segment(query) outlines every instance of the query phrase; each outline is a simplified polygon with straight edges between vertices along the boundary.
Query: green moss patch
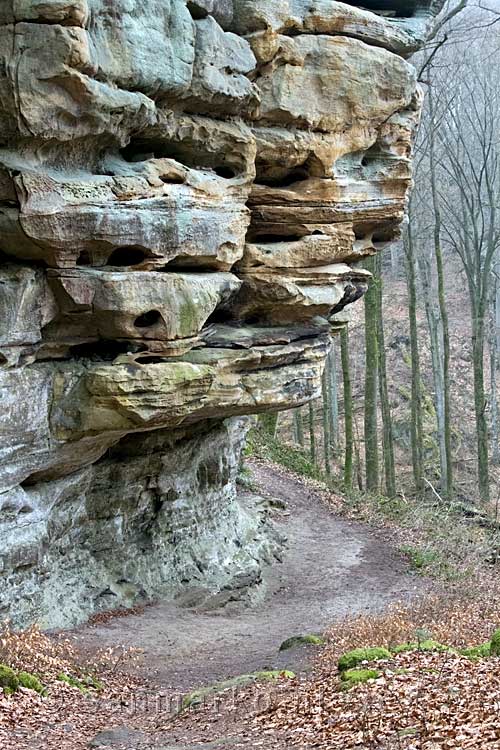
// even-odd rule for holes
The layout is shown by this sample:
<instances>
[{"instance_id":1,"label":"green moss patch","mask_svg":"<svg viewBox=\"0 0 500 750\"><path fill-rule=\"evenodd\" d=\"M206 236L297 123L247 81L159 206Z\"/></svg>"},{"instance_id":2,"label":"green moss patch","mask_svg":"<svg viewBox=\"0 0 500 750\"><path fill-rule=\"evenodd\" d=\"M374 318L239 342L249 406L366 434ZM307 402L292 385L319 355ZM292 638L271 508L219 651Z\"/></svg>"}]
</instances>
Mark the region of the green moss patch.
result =
<instances>
[{"instance_id":1,"label":"green moss patch","mask_svg":"<svg viewBox=\"0 0 500 750\"><path fill-rule=\"evenodd\" d=\"M495 631L492 637L490 644L490 654L493 656L500 656L500 628Z\"/></svg>"},{"instance_id":2,"label":"green moss patch","mask_svg":"<svg viewBox=\"0 0 500 750\"><path fill-rule=\"evenodd\" d=\"M400 644L390 648L392 654L396 655L402 653L414 651L439 652L452 651L454 650L445 645L431 639L427 639L420 642L412 642Z\"/></svg>"},{"instance_id":3,"label":"green moss patch","mask_svg":"<svg viewBox=\"0 0 500 750\"><path fill-rule=\"evenodd\" d=\"M20 686L34 691L41 695L45 695L46 691L45 687L36 675L24 671L20 671L18 675L19 683Z\"/></svg>"},{"instance_id":4,"label":"green moss patch","mask_svg":"<svg viewBox=\"0 0 500 750\"><path fill-rule=\"evenodd\" d=\"M341 673L352 669L362 662L369 662L391 658L391 654L388 649L381 647L373 647L371 648L359 648L348 652L341 656L338 662L338 668Z\"/></svg>"},{"instance_id":5,"label":"green moss patch","mask_svg":"<svg viewBox=\"0 0 500 750\"><path fill-rule=\"evenodd\" d=\"M88 688L83 682L76 678L70 675L63 673L57 675L57 680L65 683L71 687L75 688L79 690L83 693L88 693Z\"/></svg>"},{"instance_id":6,"label":"green moss patch","mask_svg":"<svg viewBox=\"0 0 500 750\"><path fill-rule=\"evenodd\" d=\"M295 648L302 645L313 645L317 646L325 644L325 639L319 635L313 634L307 634L303 635L299 635L291 637L285 640L280 646L279 651L282 651L290 649Z\"/></svg>"},{"instance_id":7,"label":"green moss patch","mask_svg":"<svg viewBox=\"0 0 500 750\"><path fill-rule=\"evenodd\" d=\"M42 683L36 675L23 671L18 672L4 664L0 664L0 686L3 690L4 694L11 695L17 691L20 687L32 690L42 695L46 695L46 689Z\"/></svg>"},{"instance_id":8,"label":"green moss patch","mask_svg":"<svg viewBox=\"0 0 500 750\"><path fill-rule=\"evenodd\" d=\"M341 673L341 690L348 690L357 685L379 677L381 673L377 670L371 669L349 669Z\"/></svg>"},{"instance_id":9,"label":"green moss patch","mask_svg":"<svg viewBox=\"0 0 500 750\"><path fill-rule=\"evenodd\" d=\"M469 658L473 659L488 658L491 654L491 646L490 642L488 642L478 646L467 648L459 649L458 653Z\"/></svg>"},{"instance_id":10,"label":"green moss patch","mask_svg":"<svg viewBox=\"0 0 500 750\"><path fill-rule=\"evenodd\" d=\"M0 685L7 696L13 693L18 689L19 685L19 679L15 671L6 665L0 664Z\"/></svg>"}]
</instances>

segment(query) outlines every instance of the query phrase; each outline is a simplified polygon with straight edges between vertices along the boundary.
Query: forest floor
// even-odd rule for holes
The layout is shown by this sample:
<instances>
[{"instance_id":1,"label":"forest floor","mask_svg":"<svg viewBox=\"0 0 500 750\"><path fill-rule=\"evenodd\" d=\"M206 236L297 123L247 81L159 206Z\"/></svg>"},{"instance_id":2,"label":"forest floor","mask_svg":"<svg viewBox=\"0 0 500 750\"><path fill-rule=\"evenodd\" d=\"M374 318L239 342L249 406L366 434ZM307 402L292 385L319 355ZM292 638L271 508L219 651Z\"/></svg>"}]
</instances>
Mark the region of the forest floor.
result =
<instances>
[{"instance_id":1,"label":"forest floor","mask_svg":"<svg viewBox=\"0 0 500 750\"><path fill-rule=\"evenodd\" d=\"M347 617L376 615L394 601L407 601L428 588L424 578L409 573L407 563L391 544L389 532L338 517L317 491L278 467L255 461L250 467L262 493L285 502L287 510L277 513L276 520L289 541L281 563L270 567L266 574L266 597L253 607L203 612L169 603L156 603L127 616L98 619L70 634L77 652L92 664L105 649L112 655L120 645L141 657L129 663L118 658L111 671L112 688L93 698L65 685L64 708L60 706L61 696L34 699L29 690L10 699L0 698L0 745L6 750L56 749L81 750L102 730L114 730L94 740L103 747L168 750L185 750L192 747L277 747L276 740L249 736L240 709L234 705L221 712L217 699L209 709L210 721L190 709L174 720L168 714L181 694L237 676L264 670L293 670L299 681L305 679L319 649L310 645L279 652L280 644L289 637L321 632ZM249 699L253 703L261 692L253 690ZM125 693L119 689L120 683L125 685Z\"/></svg>"}]
</instances>

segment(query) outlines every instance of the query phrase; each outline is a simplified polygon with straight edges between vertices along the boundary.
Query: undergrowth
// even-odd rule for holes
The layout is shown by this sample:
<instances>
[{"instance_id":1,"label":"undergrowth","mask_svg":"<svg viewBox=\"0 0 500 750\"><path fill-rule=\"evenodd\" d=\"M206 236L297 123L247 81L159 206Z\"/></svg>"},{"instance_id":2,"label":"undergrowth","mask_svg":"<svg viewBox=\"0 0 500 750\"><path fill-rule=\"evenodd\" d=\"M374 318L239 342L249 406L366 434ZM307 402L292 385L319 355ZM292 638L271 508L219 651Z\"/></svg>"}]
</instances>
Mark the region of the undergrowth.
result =
<instances>
[{"instance_id":1,"label":"undergrowth","mask_svg":"<svg viewBox=\"0 0 500 750\"><path fill-rule=\"evenodd\" d=\"M393 498L353 490L347 493L339 477L326 475L321 468L315 465L307 451L270 436L257 428L251 431L247 447L247 455L272 462L308 481L313 481L326 495L334 510L357 520L361 520L375 526L389 527L393 530L396 542L414 572L451 583L473 582L484 573L495 574L500 560L500 525L479 510L438 500L432 492L421 498L407 497L402 493Z\"/></svg>"}]
</instances>

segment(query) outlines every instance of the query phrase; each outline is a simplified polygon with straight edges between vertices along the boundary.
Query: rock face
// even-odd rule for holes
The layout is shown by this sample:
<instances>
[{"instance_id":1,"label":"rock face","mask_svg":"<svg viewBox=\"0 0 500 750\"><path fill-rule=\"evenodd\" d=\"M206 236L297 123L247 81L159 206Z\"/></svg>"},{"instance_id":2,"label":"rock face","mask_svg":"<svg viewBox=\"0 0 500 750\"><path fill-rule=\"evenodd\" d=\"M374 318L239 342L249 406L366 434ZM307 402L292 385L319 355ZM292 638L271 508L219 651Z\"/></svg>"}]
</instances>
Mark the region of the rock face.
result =
<instances>
[{"instance_id":1,"label":"rock face","mask_svg":"<svg viewBox=\"0 0 500 750\"><path fill-rule=\"evenodd\" d=\"M235 483L244 432L242 415L297 406L317 396L335 315L365 292L369 276L356 263L397 236L410 180L412 135L420 112L415 72L406 59L422 42L440 3L432 0L364 0L363 7L327 0L122 0L8 0L0 10L0 437L0 613L21 626L37 620L47 627L77 623L93 612L158 596L173 596L194 585L212 593L260 580L260 567L275 555L280 542L261 509L237 496Z\"/></svg>"}]
</instances>

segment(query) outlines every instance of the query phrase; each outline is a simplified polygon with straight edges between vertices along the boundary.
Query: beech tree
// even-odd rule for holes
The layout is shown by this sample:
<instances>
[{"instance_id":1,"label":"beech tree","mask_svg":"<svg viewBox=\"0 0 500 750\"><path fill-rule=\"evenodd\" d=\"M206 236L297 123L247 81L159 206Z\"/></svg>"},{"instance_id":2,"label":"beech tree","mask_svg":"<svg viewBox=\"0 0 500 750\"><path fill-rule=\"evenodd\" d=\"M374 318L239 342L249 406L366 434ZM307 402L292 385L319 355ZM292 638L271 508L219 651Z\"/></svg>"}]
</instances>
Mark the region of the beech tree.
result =
<instances>
[{"instance_id":1,"label":"beech tree","mask_svg":"<svg viewBox=\"0 0 500 750\"><path fill-rule=\"evenodd\" d=\"M443 230L447 243L458 255L465 273L470 301L474 382L474 400L476 427L478 484L482 501L489 501L489 444L484 366L485 341L487 329L487 317L493 265L500 242L500 160L498 130L498 112L500 108L500 76L496 67L485 64L484 49L461 51L461 68L467 64L467 76L463 69L454 82L454 91L443 114L443 123L438 134L441 149L440 164L442 176L440 194L446 214ZM440 81L440 92L449 87L449 79Z\"/></svg>"},{"instance_id":2,"label":"beech tree","mask_svg":"<svg viewBox=\"0 0 500 750\"><path fill-rule=\"evenodd\" d=\"M375 277L375 259L371 257L365 261L365 268L372 273L372 280L365 296L365 371L364 410L365 473L366 477L366 489L373 492L377 492L379 488L379 468L377 399L378 365L377 320L378 293L377 288L377 281Z\"/></svg>"}]
</instances>

